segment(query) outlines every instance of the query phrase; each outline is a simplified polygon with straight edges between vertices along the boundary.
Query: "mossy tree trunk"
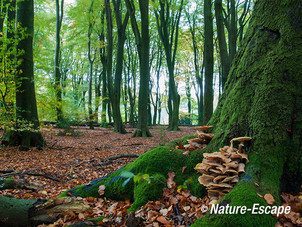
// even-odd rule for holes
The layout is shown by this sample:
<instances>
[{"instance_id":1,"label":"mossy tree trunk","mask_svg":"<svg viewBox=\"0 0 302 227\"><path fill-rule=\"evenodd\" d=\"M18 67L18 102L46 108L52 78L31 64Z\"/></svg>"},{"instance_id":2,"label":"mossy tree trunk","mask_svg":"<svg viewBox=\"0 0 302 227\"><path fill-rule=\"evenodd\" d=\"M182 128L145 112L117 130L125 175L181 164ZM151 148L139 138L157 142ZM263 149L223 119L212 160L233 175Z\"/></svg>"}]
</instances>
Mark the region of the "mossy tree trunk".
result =
<instances>
[{"instance_id":1,"label":"mossy tree trunk","mask_svg":"<svg viewBox=\"0 0 302 227\"><path fill-rule=\"evenodd\" d=\"M246 205L250 207L255 203L261 203L265 202L256 193L263 195L269 193L275 197L276 204L280 203L280 191L298 191L301 184L302 120L302 65L300 64L302 56L302 3L298 0L277 0L269 1L259 0L255 5L254 12L245 38L234 60L226 86L215 112L209 124L215 125L215 136L206 151L211 152L218 151L219 147L229 143L231 138L241 136L250 136L254 139L252 143L247 149L250 162L247 166L245 175L241 178L240 183L222 200L228 200L232 206L239 205ZM243 215L214 215L210 217L206 216L197 221L195 226L273 226L276 220L271 215L253 215L249 214ZM256 188L255 183L260 186Z\"/></svg>"},{"instance_id":2,"label":"mossy tree trunk","mask_svg":"<svg viewBox=\"0 0 302 227\"><path fill-rule=\"evenodd\" d=\"M140 0L139 2L140 16L141 24L139 29L139 24L135 15L135 6L133 1L126 0L126 4L130 17L132 29L135 36L136 43L139 59L140 79L140 83L138 105L138 119L137 128L132 137L153 137L148 127L148 114L149 92L150 75L149 56L150 47L149 26L149 0Z\"/></svg>"},{"instance_id":3,"label":"mossy tree trunk","mask_svg":"<svg viewBox=\"0 0 302 227\"><path fill-rule=\"evenodd\" d=\"M40 132L37 131L39 127L38 115L37 111L35 91L34 81L33 60L33 45L34 23L34 5L32 0L26 0L18 3L17 16L18 14L17 20L26 31L26 37L20 41L17 48L25 52L19 56L20 64L18 67L18 73L16 75L16 116L17 120L16 126L16 130L9 130L4 134L3 139L7 140L9 145L19 145L26 148L26 149L31 146L36 146L41 147L45 145L45 142Z\"/></svg>"}]
</instances>

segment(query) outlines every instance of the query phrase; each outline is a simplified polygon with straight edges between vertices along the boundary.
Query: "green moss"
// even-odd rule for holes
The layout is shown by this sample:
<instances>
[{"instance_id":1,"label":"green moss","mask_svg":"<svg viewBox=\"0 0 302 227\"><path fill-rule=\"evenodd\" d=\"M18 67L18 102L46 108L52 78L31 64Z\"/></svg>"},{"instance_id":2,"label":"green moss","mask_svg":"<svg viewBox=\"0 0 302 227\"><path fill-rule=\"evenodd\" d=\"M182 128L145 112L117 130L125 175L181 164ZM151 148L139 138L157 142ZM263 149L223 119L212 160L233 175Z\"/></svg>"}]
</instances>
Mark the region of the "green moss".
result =
<instances>
[{"instance_id":1,"label":"green moss","mask_svg":"<svg viewBox=\"0 0 302 227\"><path fill-rule=\"evenodd\" d=\"M151 177L153 177L150 183L148 181L144 180L136 184L135 183L134 192L134 202L128 212L137 210L139 208L150 200L151 201L159 199L161 197L163 188L166 186L166 178L161 174L156 173Z\"/></svg>"},{"instance_id":2,"label":"green moss","mask_svg":"<svg viewBox=\"0 0 302 227\"><path fill-rule=\"evenodd\" d=\"M0 216L0 225L4 227L6 223L8 227L9 226L30 226L29 213L29 209L33 207L34 203L38 202L36 201L38 200L24 200L12 198L9 198L1 196L0 199L0 211L1 209ZM5 224L1 223L5 221Z\"/></svg>"},{"instance_id":3,"label":"green moss","mask_svg":"<svg viewBox=\"0 0 302 227\"><path fill-rule=\"evenodd\" d=\"M127 198L134 200L131 210L134 210L145 204L149 200L154 200L159 198L162 193L162 189L166 183L168 172L172 171L175 172L175 182L181 185L191 177L194 181L188 187L194 195L202 197L205 193L204 187L198 183L198 178L199 174L194 169L197 163L201 162L203 157L202 155L203 151L199 150L192 151L189 155L182 155L183 151L166 146L162 147L159 147L147 152L139 157L134 162L130 163L106 177L94 180L88 185L81 185L61 194L60 197L67 196L74 196L87 197L91 196L95 197L99 197L98 188L101 185L105 185L106 187L104 196L116 200L123 200ZM127 179L121 175L124 171L132 172L136 175L140 173L143 174L147 174L153 178L151 184L148 184L147 181L143 181L135 185L132 178L124 187L123 184ZM181 138L184 141L192 136ZM186 167L184 172L182 167Z\"/></svg>"},{"instance_id":4,"label":"green moss","mask_svg":"<svg viewBox=\"0 0 302 227\"><path fill-rule=\"evenodd\" d=\"M214 214L210 215L210 212L206 215L196 221L192 226L214 226L212 227L231 226L229 227L238 226L250 227L257 226L274 226L277 220L276 218L271 215L264 215L266 214L258 215L252 214L248 211L244 214ZM263 198L260 198L257 194L257 190L250 184L246 183L242 183L235 186L233 190L221 199L220 204L229 204L229 206L245 206L248 208L252 208L255 203L260 204L260 206L267 206L267 204Z\"/></svg>"},{"instance_id":5,"label":"green moss","mask_svg":"<svg viewBox=\"0 0 302 227\"><path fill-rule=\"evenodd\" d=\"M184 145L188 144L187 140L190 139L197 138L193 135L189 135L185 136L179 139L174 140L168 143L167 146L172 148L181 144L180 143L181 141L182 145Z\"/></svg>"}]
</instances>

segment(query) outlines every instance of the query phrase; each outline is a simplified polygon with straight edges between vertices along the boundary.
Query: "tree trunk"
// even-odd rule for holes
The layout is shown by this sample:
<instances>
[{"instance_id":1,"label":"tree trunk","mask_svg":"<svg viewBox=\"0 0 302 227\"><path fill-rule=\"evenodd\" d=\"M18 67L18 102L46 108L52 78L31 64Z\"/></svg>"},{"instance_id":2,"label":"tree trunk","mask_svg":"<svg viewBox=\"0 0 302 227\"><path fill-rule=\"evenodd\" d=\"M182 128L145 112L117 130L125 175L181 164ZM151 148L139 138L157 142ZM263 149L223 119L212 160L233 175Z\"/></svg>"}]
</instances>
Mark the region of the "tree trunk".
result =
<instances>
[{"instance_id":1,"label":"tree trunk","mask_svg":"<svg viewBox=\"0 0 302 227\"><path fill-rule=\"evenodd\" d=\"M123 21L122 21L120 5L121 1L113 1L114 5L115 16L117 25L118 37L115 72L114 83L112 77L112 60L113 42L112 25L113 27L112 19L110 1L106 0L105 3L107 23L108 50L107 65L108 88L109 92L109 97L111 102L113 115L114 125L114 132L124 133L126 132L125 127L122 121L121 113L120 108L120 102L121 86L123 63L123 54L125 39L126 39L125 32L126 26L128 22L129 16L127 12Z\"/></svg>"},{"instance_id":2,"label":"tree trunk","mask_svg":"<svg viewBox=\"0 0 302 227\"><path fill-rule=\"evenodd\" d=\"M140 79L140 83L138 105L138 119L137 128L132 137L151 137L152 135L149 130L148 125L148 109L149 87L150 78L149 59L150 40L149 33L149 16L148 12L149 8L149 0L139 0L139 5L141 17L141 28L139 29L137 21L135 15L135 7L132 1L126 0L127 8L130 16L132 29L135 35L136 43L139 56Z\"/></svg>"},{"instance_id":3,"label":"tree trunk","mask_svg":"<svg viewBox=\"0 0 302 227\"><path fill-rule=\"evenodd\" d=\"M54 69L55 75L55 84L56 104L56 110L58 126L62 126L63 119L62 100L62 90L61 81L60 62L60 43L61 41L60 36L60 32L62 23L63 15L63 8L64 0L61 0L61 5L60 7L59 0L56 0L56 38L55 59L55 71Z\"/></svg>"},{"instance_id":4,"label":"tree trunk","mask_svg":"<svg viewBox=\"0 0 302 227\"><path fill-rule=\"evenodd\" d=\"M7 140L9 145L19 145L25 149L32 146L44 147L45 142L41 134L38 130L39 124L36 102L34 79L33 60L33 46L34 24L34 7L33 0L26 0L18 3L18 16L17 20L21 25L22 27L26 29L27 36L19 42L18 49L25 52L19 56L20 64L18 67L18 74L16 74L16 114L17 124L15 130L7 131L3 137L3 139ZM29 129L24 130L25 127Z\"/></svg>"},{"instance_id":5,"label":"tree trunk","mask_svg":"<svg viewBox=\"0 0 302 227\"><path fill-rule=\"evenodd\" d=\"M92 108L92 91L93 73L93 68L94 58L90 55L92 55L91 41L91 37L93 30L93 21L91 21L91 15L89 20L88 35L88 54L89 68L88 81L89 79L88 94L88 116L89 128L93 130L94 128L93 124L94 122L94 118ZM92 0L90 6L89 10L89 14L93 14L93 5L94 1Z\"/></svg>"},{"instance_id":6,"label":"tree trunk","mask_svg":"<svg viewBox=\"0 0 302 227\"><path fill-rule=\"evenodd\" d=\"M241 47L234 60L226 86L214 115L209 124L215 125L214 132L215 136L206 151L216 151L220 147L229 142L231 138L241 136L251 136L253 140L251 146L247 148L250 161L247 166L245 175L242 176L240 181L230 193L222 199L232 206L245 205L249 208L256 203L267 205L256 193L263 195L269 193L273 195L278 206L280 190L298 192L301 184L301 176L302 126L302 65L297 63L302 59L302 22L301 18L302 12L302 3L298 0L278 0L268 1L260 0L255 4L254 12L248 30ZM194 226L274 226L276 219L269 215L253 215L249 212L244 215L219 215L205 216L196 222ZM259 184L257 188L254 183Z\"/></svg>"},{"instance_id":7,"label":"tree trunk","mask_svg":"<svg viewBox=\"0 0 302 227\"><path fill-rule=\"evenodd\" d=\"M212 115L213 111L213 68L214 64L213 55L214 48L213 43L213 26L212 9L212 5L211 0L205 0L204 4L205 22L205 33L204 54L205 70L204 103L204 123L206 124L210 119Z\"/></svg>"},{"instance_id":8,"label":"tree trunk","mask_svg":"<svg viewBox=\"0 0 302 227\"><path fill-rule=\"evenodd\" d=\"M219 51L221 63L222 71L221 80L221 84L222 90L227 80L227 79L231 64L228 53L226 40L224 26L223 17L222 4L222 0L215 0L215 11L216 21L217 31L217 35L219 46Z\"/></svg>"}]
</instances>

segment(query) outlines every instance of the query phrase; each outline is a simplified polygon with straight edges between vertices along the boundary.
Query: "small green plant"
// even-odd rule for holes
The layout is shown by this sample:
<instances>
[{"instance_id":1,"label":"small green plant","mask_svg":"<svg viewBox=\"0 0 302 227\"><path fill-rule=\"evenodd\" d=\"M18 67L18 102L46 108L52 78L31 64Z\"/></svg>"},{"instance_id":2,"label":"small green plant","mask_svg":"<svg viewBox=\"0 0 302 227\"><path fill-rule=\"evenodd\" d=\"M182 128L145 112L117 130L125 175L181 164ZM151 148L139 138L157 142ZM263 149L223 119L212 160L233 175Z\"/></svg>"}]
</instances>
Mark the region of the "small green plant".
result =
<instances>
[{"instance_id":1,"label":"small green plant","mask_svg":"<svg viewBox=\"0 0 302 227\"><path fill-rule=\"evenodd\" d=\"M182 185L178 185L177 190L179 192L183 190L188 190L191 183L192 185L193 181L192 177L191 177L187 179L187 181L186 179Z\"/></svg>"},{"instance_id":2,"label":"small green plant","mask_svg":"<svg viewBox=\"0 0 302 227\"><path fill-rule=\"evenodd\" d=\"M134 183L138 183L145 180L148 182L149 185L151 183L151 179L153 179L153 177L148 174L145 174L139 173L136 175L133 173L129 171L124 171L119 175L123 178L125 178L125 180L122 184L123 187L125 187L129 181L133 178Z\"/></svg>"}]
</instances>

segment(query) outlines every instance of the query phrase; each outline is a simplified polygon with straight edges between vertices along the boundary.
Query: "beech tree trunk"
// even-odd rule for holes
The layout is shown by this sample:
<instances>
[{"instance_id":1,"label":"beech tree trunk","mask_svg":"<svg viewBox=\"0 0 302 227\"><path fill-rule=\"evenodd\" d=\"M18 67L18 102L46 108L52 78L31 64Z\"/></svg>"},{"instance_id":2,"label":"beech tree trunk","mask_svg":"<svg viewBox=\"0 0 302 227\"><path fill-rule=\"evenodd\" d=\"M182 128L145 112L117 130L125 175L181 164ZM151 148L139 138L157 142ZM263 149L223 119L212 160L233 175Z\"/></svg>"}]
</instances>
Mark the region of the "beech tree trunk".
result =
<instances>
[{"instance_id":1,"label":"beech tree trunk","mask_svg":"<svg viewBox=\"0 0 302 227\"><path fill-rule=\"evenodd\" d=\"M18 68L18 72L16 76L16 129L6 131L3 137L4 140L7 140L9 145L20 145L24 149L28 149L28 147L33 146L44 147L45 142L41 134L38 130L39 124L36 102L33 65L33 46L34 24L34 5L33 0L25 0L18 3L17 20L20 25L26 29L27 36L18 43L18 50L22 50L25 52L18 57L21 62Z\"/></svg>"},{"instance_id":2,"label":"beech tree trunk","mask_svg":"<svg viewBox=\"0 0 302 227\"><path fill-rule=\"evenodd\" d=\"M270 1L260 0L255 4L254 12L247 32L241 47L234 60L226 86L215 112L209 124L215 126L213 132L215 136L205 151L214 153L220 147L229 143L230 139L239 136L249 136L253 138L251 145L247 147L249 159L245 174L241 177L240 182L222 200L232 206L245 205L250 209L256 202L268 206L264 200L256 194L264 195L269 192L276 200L276 204L280 204L280 191L299 191L301 183L302 124L302 65L300 64L302 56L302 3L298 0L274 0ZM194 226L274 226L276 219L270 215L252 215L248 212L244 215L207 215L196 222ZM260 187L255 186L256 182Z\"/></svg>"},{"instance_id":3,"label":"beech tree trunk","mask_svg":"<svg viewBox=\"0 0 302 227\"><path fill-rule=\"evenodd\" d=\"M212 8L212 4L211 0L206 0L204 1L205 25L205 32L204 53L205 76L204 95L204 123L207 123L210 119L213 113L213 99L214 95L213 88L213 79L214 59L213 54L214 50L213 39L213 25Z\"/></svg>"}]
</instances>

